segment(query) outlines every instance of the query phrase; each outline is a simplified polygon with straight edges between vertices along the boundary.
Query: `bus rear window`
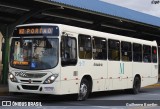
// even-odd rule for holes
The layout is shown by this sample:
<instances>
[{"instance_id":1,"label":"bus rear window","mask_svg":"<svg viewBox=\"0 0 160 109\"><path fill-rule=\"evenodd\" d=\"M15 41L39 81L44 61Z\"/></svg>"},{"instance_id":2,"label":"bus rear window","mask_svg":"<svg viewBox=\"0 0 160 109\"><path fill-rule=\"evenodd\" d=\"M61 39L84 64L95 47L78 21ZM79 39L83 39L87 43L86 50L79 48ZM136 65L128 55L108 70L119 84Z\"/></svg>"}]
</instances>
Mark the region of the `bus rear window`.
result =
<instances>
[{"instance_id":1,"label":"bus rear window","mask_svg":"<svg viewBox=\"0 0 160 109\"><path fill-rule=\"evenodd\" d=\"M148 63L152 62L151 61L151 46L145 45L143 45L143 62Z\"/></svg>"},{"instance_id":2,"label":"bus rear window","mask_svg":"<svg viewBox=\"0 0 160 109\"><path fill-rule=\"evenodd\" d=\"M152 48L152 61L153 63L157 63L157 49L154 45Z\"/></svg>"}]
</instances>

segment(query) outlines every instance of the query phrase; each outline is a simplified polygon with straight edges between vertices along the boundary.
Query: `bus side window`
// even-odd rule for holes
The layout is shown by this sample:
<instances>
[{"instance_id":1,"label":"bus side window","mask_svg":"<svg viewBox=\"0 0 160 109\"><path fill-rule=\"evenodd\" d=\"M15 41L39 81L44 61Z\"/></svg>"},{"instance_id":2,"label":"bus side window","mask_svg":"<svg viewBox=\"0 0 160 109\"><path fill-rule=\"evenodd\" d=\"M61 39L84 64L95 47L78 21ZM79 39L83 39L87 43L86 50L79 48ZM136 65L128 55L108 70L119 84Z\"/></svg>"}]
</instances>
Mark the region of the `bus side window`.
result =
<instances>
[{"instance_id":1,"label":"bus side window","mask_svg":"<svg viewBox=\"0 0 160 109\"><path fill-rule=\"evenodd\" d=\"M62 36L61 47L61 58L62 66L72 65L76 65L77 63L77 47L76 38L66 36Z\"/></svg>"},{"instance_id":2,"label":"bus side window","mask_svg":"<svg viewBox=\"0 0 160 109\"><path fill-rule=\"evenodd\" d=\"M108 59L110 60L114 60L119 61L120 59L120 41L119 40L115 40L109 39L108 42Z\"/></svg>"},{"instance_id":3,"label":"bus side window","mask_svg":"<svg viewBox=\"0 0 160 109\"><path fill-rule=\"evenodd\" d=\"M141 44L133 43L133 61L136 62L142 62L142 45Z\"/></svg>"},{"instance_id":4,"label":"bus side window","mask_svg":"<svg viewBox=\"0 0 160 109\"><path fill-rule=\"evenodd\" d=\"M80 34L78 37L79 51L79 58L82 59L91 59L92 57L92 47L91 40L91 36L85 35Z\"/></svg>"},{"instance_id":5,"label":"bus side window","mask_svg":"<svg viewBox=\"0 0 160 109\"><path fill-rule=\"evenodd\" d=\"M107 46L106 39L104 38L93 37L93 58L99 60L106 60L107 58Z\"/></svg>"},{"instance_id":6,"label":"bus side window","mask_svg":"<svg viewBox=\"0 0 160 109\"><path fill-rule=\"evenodd\" d=\"M143 62L148 63L152 62L151 61L151 46L145 45L143 45Z\"/></svg>"},{"instance_id":7,"label":"bus side window","mask_svg":"<svg viewBox=\"0 0 160 109\"><path fill-rule=\"evenodd\" d=\"M157 49L154 45L152 48L152 61L153 63L157 63Z\"/></svg>"},{"instance_id":8,"label":"bus side window","mask_svg":"<svg viewBox=\"0 0 160 109\"><path fill-rule=\"evenodd\" d=\"M128 42L122 41L121 44L121 57L122 61L132 61L132 47L130 42Z\"/></svg>"}]
</instances>

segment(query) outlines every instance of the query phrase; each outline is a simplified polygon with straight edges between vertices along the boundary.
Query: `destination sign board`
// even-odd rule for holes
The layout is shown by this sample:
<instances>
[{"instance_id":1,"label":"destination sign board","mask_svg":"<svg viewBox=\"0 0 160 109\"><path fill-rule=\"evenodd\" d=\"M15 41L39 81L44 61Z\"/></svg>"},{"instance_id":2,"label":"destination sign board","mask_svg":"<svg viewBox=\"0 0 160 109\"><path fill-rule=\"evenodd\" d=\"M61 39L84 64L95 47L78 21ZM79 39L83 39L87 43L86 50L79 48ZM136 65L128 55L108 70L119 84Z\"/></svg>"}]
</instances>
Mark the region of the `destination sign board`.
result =
<instances>
[{"instance_id":1,"label":"destination sign board","mask_svg":"<svg viewBox=\"0 0 160 109\"><path fill-rule=\"evenodd\" d=\"M14 37L21 36L45 36L43 35L48 36L59 36L59 30L58 26L26 26L22 27L17 27L14 31L13 35Z\"/></svg>"}]
</instances>

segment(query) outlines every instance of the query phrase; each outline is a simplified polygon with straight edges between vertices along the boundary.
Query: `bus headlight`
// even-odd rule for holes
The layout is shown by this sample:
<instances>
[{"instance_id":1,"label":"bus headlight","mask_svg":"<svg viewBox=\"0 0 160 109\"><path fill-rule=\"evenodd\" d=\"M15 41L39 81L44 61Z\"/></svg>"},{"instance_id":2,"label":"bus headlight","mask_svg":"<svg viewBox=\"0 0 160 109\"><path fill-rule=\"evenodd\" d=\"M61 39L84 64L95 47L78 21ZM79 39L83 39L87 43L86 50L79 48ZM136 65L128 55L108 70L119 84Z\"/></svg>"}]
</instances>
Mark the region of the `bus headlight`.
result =
<instances>
[{"instance_id":1,"label":"bus headlight","mask_svg":"<svg viewBox=\"0 0 160 109\"><path fill-rule=\"evenodd\" d=\"M50 76L44 81L43 85L44 84L49 84L53 83L58 76L58 74L55 74Z\"/></svg>"},{"instance_id":2,"label":"bus headlight","mask_svg":"<svg viewBox=\"0 0 160 109\"><path fill-rule=\"evenodd\" d=\"M12 82L18 82L16 77L11 73L10 74L9 72L8 77Z\"/></svg>"}]
</instances>

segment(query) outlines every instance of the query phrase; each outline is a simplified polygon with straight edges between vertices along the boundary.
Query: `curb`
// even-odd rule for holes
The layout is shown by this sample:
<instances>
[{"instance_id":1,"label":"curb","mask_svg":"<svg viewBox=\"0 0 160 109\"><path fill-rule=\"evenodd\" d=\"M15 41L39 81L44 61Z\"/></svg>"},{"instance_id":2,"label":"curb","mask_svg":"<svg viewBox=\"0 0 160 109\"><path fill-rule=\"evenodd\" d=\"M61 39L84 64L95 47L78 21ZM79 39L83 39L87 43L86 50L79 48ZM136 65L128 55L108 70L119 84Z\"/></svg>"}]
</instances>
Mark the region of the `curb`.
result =
<instances>
[{"instance_id":1,"label":"curb","mask_svg":"<svg viewBox=\"0 0 160 109\"><path fill-rule=\"evenodd\" d=\"M145 88L160 88L160 83L155 84L151 85L144 87Z\"/></svg>"},{"instance_id":2,"label":"curb","mask_svg":"<svg viewBox=\"0 0 160 109\"><path fill-rule=\"evenodd\" d=\"M0 86L0 96L5 95L9 93L9 91L8 87L4 86Z\"/></svg>"},{"instance_id":3,"label":"curb","mask_svg":"<svg viewBox=\"0 0 160 109\"><path fill-rule=\"evenodd\" d=\"M10 93L8 92L0 92L0 96L8 95Z\"/></svg>"}]
</instances>

